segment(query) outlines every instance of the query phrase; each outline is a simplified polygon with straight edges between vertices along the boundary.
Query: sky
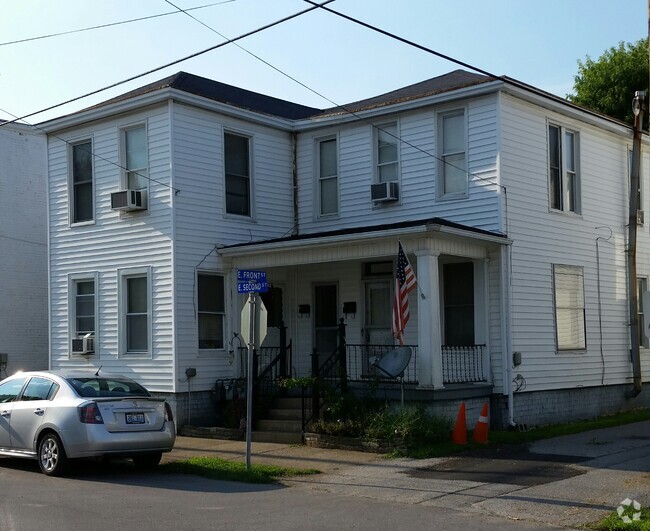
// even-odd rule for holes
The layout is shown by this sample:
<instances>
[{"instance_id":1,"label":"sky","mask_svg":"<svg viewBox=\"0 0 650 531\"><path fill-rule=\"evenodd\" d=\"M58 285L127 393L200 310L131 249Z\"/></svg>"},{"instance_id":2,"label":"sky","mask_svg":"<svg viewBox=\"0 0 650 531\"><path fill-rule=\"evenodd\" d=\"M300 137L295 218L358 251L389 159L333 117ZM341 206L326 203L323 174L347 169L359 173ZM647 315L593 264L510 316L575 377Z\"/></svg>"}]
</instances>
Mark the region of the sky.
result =
<instances>
[{"instance_id":1,"label":"sky","mask_svg":"<svg viewBox=\"0 0 650 531\"><path fill-rule=\"evenodd\" d=\"M22 117L157 68L311 7L303 0L216 0L217 4L188 12L200 22L177 10L213 4L214 0L0 0L0 120ZM328 7L491 73L511 77L564 97L571 92L579 60L598 57L607 49L621 42L635 42L648 35L648 0L334 0ZM377 95L461 68L456 64L397 41L332 14L318 9L239 41L224 46L95 95L27 118L26 123L35 124L68 114L175 73L184 71L305 105L325 108ZM23 42L16 41L164 13L172 14L131 23Z\"/></svg>"}]
</instances>

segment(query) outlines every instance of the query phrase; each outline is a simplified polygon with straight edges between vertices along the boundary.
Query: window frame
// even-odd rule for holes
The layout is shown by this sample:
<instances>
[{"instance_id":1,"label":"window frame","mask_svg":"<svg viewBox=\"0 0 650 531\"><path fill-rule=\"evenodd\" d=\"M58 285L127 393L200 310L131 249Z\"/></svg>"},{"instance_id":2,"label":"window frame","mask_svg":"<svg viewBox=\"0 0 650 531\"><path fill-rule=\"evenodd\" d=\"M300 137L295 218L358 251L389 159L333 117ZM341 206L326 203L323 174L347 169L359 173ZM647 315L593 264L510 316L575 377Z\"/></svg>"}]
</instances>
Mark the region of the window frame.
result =
<instances>
[{"instance_id":1,"label":"window frame","mask_svg":"<svg viewBox=\"0 0 650 531\"><path fill-rule=\"evenodd\" d=\"M436 147L437 151L436 166L437 196L439 200L451 200L464 199L469 196L469 173L468 154L469 150L468 127L468 110L466 106L461 106L442 110L436 113ZM446 151L444 145L444 130L445 118L458 116L462 115L463 130L462 134L464 151ZM462 191L448 192L445 191L446 187L447 167L446 158L458 155L462 153L464 156L464 187Z\"/></svg>"},{"instance_id":2,"label":"window frame","mask_svg":"<svg viewBox=\"0 0 650 531\"><path fill-rule=\"evenodd\" d=\"M638 311L637 315L638 319L639 345L640 348L646 349L650 348L650 339L644 335L644 316L648 309L643 308L643 293L648 290L648 278L643 276L637 276L637 307Z\"/></svg>"},{"instance_id":3,"label":"window frame","mask_svg":"<svg viewBox=\"0 0 650 531\"><path fill-rule=\"evenodd\" d=\"M547 143L548 191L549 197L548 202L550 211L565 214L582 215L582 189L580 155L580 131L548 119L546 126ZM555 206L553 200L553 181L551 153L551 128L557 129L559 142L557 169L559 176L559 206ZM568 149L566 139L567 134L573 135L573 155L574 167L572 171L568 169L566 165ZM573 173L572 187L568 177L569 173ZM570 199L573 199L572 208Z\"/></svg>"},{"instance_id":4,"label":"window frame","mask_svg":"<svg viewBox=\"0 0 650 531\"><path fill-rule=\"evenodd\" d=\"M314 210L316 213L316 218L335 218L340 216L340 179L339 148L340 145L338 135L330 135L315 139L314 154L316 181L316 188L315 199L316 207ZM321 153L321 146L325 143L333 141L335 143L336 155L335 159L336 172L334 175L322 176ZM336 206L334 212L323 213L323 181L335 180L336 186Z\"/></svg>"},{"instance_id":5,"label":"window frame","mask_svg":"<svg viewBox=\"0 0 650 531\"><path fill-rule=\"evenodd\" d=\"M253 148L253 134L247 133L231 129L224 129L222 135L223 157L223 174L224 178L223 185L224 217L234 217L240 219L244 218L254 220L254 182L253 169L254 165ZM244 214L235 212L228 211L228 182L227 161L226 136L229 135L242 138L247 140L248 160L248 176L233 175L236 177L245 178L248 180L248 213Z\"/></svg>"},{"instance_id":6,"label":"window frame","mask_svg":"<svg viewBox=\"0 0 650 531\"><path fill-rule=\"evenodd\" d=\"M401 171L401 159L400 154L401 150L400 131L400 120L394 120L385 122L372 126L373 130L373 156L374 168L373 183L378 184L385 182L395 182L400 183ZM379 154L380 148L379 144L382 132L385 132L386 129L395 126L395 145L396 155L395 160L388 162L380 163L379 158ZM380 167L386 167L389 165L395 165L395 179L385 181L381 179Z\"/></svg>"},{"instance_id":7,"label":"window frame","mask_svg":"<svg viewBox=\"0 0 650 531\"><path fill-rule=\"evenodd\" d=\"M83 337L87 332L79 332L77 328L77 287L78 283L92 281L94 284L94 299L93 303L94 317L94 330L93 335L95 352L90 355L94 355L99 352L99 309L98 276L97 272L91 273L76 273L68 275L68 347L70 355L73 355L72 348L72 340ZM82 357L87 357L87 354Z\"/></svg>"},{"instance_id":8,"label":"window frame","mask_svg":"<svg viewBox=\"0 0 650 531\"><path fill-rule=\"evenodd\" d=\"M95 224L96 209L95 188L94 138L90 136L68 143L68 194L69 226L72 227ZM79 183L75 183L75 177L74 158L75 148L85 144L90 144L90 150L89 154L91 159L90 179ZM77 186L90 182L91 193L90 194L90 200L91 218L78 221L76 220L77 212L76 206Z\"/></svg>"},{"instance_id":9,"label":"window frame","mask_svg":"<svg viewBox=\"0 0 650 531\"><path fill-rule=\"evenodd\" d=\"M587 332L585 291L584 280L584 267L580 266L565 264L552 264L552 271L553 295L553 305L555 332L556 353L585 353L587 350ZM558 310L577 310L582 312L582 328L583 334L581 347L560 347L560 320L558 316ZM558 307L558 289L557 274L562 269L566 272L562 273L567 275L569 271L579 272L582 286L580 297L582 302L582 306L571 307L573 306Z\"/></svg>"},{"instance_id":10,"label":"window frame","mask_svg":"<svg viewBox=\"0 0 650 531\"><path fill-rule=\"evenodd\" d=\"M149 191L150 177L149 173L150 169L148 133L147 121L128 125L120 128L120 159L122 168L121 173L121 190L133 189ZM145 153L146 167L132 169L128 167L127 136L130 132L143 128L145 140L144 147ZM146 185L141 188L129 188L129 173L138 173L145 179Z\"/></svg>"},{"instance_id":11,"label":"window frame","mask_svg":"<svg viewBox=\"0 0 650 531\"><path fill-rule=\"evenodd\" d=\"M199 353L203 354L215 351L225 351L226 347L227 299L227 288L226 275L222 272L211 270L197 270L195 274L195 283L196 289L195 293L196 301L196 310L195 315L196 319L197 347ZM199 284L199 276L212 276L221 278L223 285L223 310L220 312L202 311L200 307L199 298L200 291ZM201 348L200 321L199 315L201 314L222 315L222 320L221 326L222 328L222 346L216 347Z\"/></svg>"},{"instance_id":12,"label":"window frame","mask_svg":"<svg viewBox=\"0 0 650 531\"><path fill-rule=\"evenodd\" d=\"M152 332L153 310L152 302L153 300L152 285L152 266L139 267L122 269L118 269L118 298L119 320L119 357L130 357L153 358ZM147 350L128 350L128 339L127 335L128 331L128 281L135 278L146 278L147 296L146 295L147 310L145 314L147 318L147 329L146 334L147 346Z\"/></svg>"}]
</instances>

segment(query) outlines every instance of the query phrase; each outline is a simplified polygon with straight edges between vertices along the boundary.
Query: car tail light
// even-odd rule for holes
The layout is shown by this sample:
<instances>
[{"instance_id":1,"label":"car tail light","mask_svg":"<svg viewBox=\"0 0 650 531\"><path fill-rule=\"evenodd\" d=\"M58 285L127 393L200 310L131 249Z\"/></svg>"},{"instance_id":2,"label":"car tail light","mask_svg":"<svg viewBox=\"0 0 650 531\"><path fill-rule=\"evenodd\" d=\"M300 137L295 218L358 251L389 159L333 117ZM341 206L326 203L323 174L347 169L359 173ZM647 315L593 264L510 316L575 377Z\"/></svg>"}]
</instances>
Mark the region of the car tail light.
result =
<instances>
[{"instance_id":1,"label":"car tail light","mask_svg":"<svg viewBox=\"0 0 650 531\"><path fill-rule=\"evenodd\" d=\"M173 421L173 414L171 406L170 407L169 403L165 402L165 421Z\"/></svg>"},{"instance_id":2,"label":"car tail light","mask_svg":"<svg viewBox=\"0 0 650 531\"><path fill-rule=\"evenodd\" d=\"M79 412L80 420L82 423L95 424L104 424L103 419L96 403L95 402L91 402L78 408Z\"/></svg>"}]
</instances>

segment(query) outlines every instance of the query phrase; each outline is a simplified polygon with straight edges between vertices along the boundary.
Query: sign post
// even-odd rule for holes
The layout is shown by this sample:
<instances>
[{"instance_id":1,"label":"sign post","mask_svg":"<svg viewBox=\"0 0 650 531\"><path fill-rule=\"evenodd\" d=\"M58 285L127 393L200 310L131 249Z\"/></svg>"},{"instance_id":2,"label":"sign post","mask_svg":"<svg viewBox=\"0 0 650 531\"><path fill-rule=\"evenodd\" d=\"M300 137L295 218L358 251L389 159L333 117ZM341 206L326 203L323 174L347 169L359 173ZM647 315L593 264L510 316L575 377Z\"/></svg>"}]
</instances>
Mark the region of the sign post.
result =
<instances>
[{"instance_id":1,"label":"sign post","mask_svg":"<svg viewBox=\"0 0 650 531\"><path fill-rule=\"evenodd\" d=\"M242 334L248 346L247 377L246 437L246 469L249 470L251 465L251 454L253 390L254 377L253 372L254 367L253 360L253 354L254 348L258 348L266 335L266 310L261 300L257 298L256 293L268 291L266 271L238 270L237 276L238 280L238 293L248 293L247 307L242 310ZM248 324L248 330L244 329L246 324Z\"/></svg>"}]
</instances>

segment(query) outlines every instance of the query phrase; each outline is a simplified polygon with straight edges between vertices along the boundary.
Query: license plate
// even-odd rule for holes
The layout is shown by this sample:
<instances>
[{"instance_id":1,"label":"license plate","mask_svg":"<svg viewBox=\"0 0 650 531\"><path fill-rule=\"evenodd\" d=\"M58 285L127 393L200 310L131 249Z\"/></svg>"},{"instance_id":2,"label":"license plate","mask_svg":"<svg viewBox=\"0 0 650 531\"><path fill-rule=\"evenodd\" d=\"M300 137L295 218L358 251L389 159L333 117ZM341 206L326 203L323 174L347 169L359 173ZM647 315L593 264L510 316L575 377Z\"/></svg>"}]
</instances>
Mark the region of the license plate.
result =
<instances>
[{"instance_id":1,"label":"license plate","mask_svg":"<svg viewBox=\"0 0 650 531\"><path fill-rule=\"evenodd\" d=\"M125 414L126 418L126 424L144 424L145 422L145 418L144 413L127 413Z\"/></svg>"}]
</instances>

